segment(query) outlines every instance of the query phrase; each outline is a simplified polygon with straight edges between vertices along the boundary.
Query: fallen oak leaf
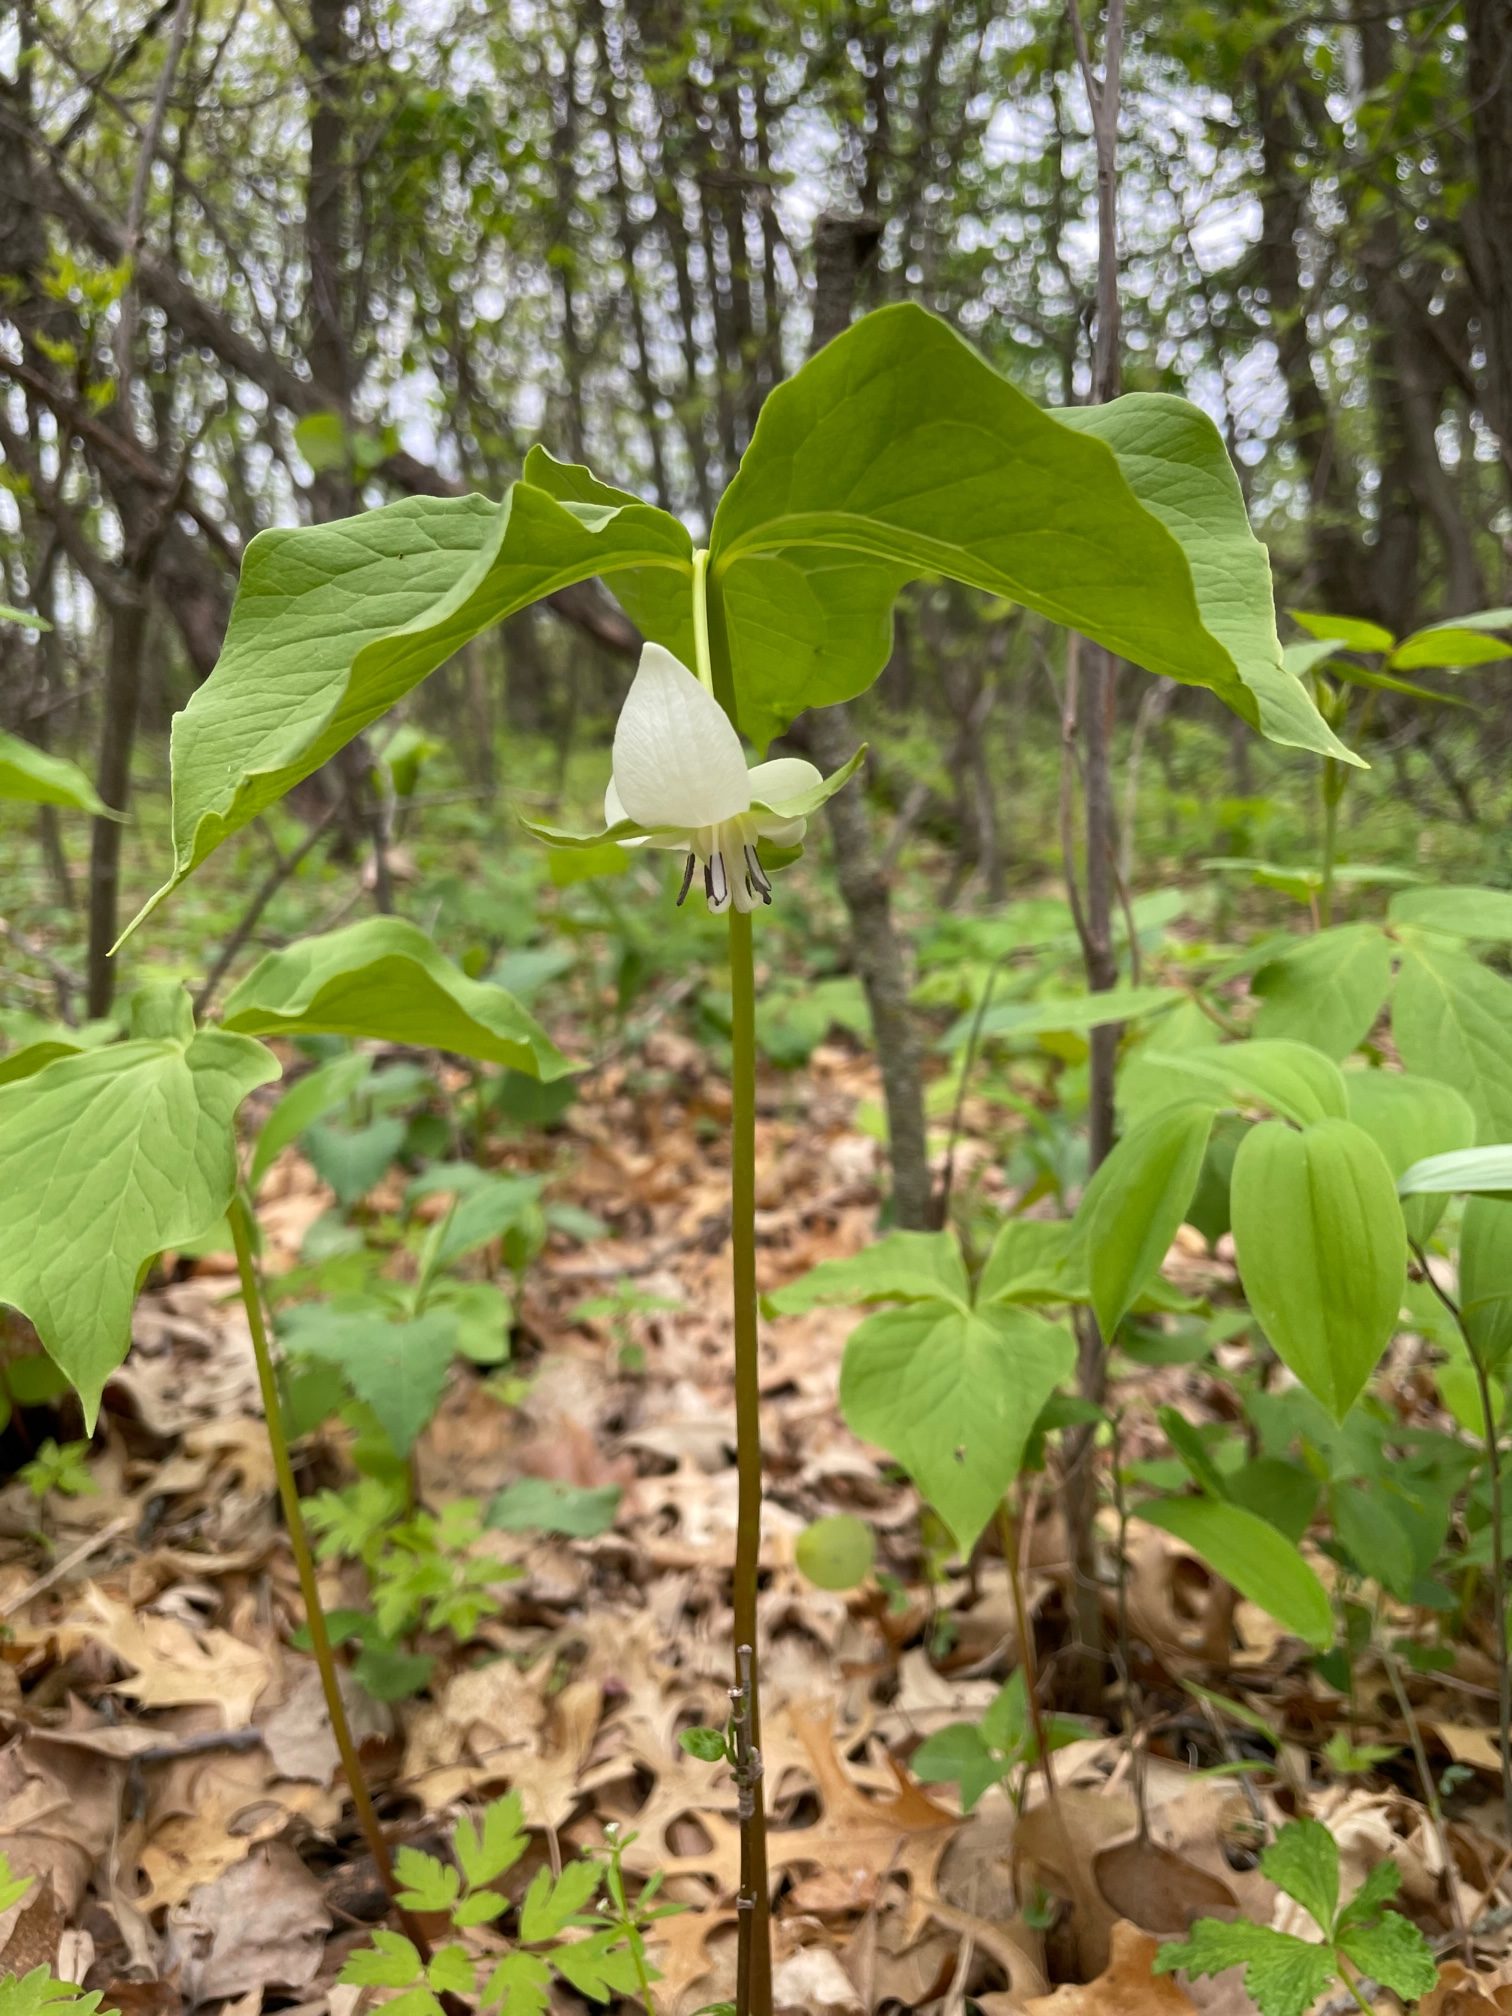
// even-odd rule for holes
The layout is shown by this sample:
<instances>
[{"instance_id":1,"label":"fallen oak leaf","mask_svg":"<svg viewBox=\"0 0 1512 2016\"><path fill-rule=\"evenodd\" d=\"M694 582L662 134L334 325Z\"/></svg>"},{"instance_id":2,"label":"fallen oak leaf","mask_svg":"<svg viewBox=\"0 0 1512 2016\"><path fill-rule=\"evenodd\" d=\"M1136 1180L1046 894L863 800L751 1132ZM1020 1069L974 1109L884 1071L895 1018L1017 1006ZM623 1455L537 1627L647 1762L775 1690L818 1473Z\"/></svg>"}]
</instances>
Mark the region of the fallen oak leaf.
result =
<instances>
[{"instance_id":1,"label":"fallen oak leaf","mask_svg":"<svg viewBox=\"0 0 1512 2016\"><path fill-rule=\"evenodd\" d=\"M1474 1975L1459 1961L1448 1961L1440 1969L1437 1985L1419 2003L1419 2016L1508 2016L1512 2009L1512 1986L1494 1981L1487 1975Z\"/></svg>"},{"instance_id":2,"label":"fallen oak leaf","mask_svg":"<svg viewBox=\"0 0 1512 2016\"><path fill-rule=\"evenodd\" d=\"M1083 1985L1063 1985L1050 1995L1034 1996L1023 2005L1025 2016L1195 2016L1196 2005L1170 1976L1156 1977L1152 1971L1160 1942L1127 1920L1120 1920L1111 1928L1109 1964L1095 1980Z\"/></svg>"}]
</instances>

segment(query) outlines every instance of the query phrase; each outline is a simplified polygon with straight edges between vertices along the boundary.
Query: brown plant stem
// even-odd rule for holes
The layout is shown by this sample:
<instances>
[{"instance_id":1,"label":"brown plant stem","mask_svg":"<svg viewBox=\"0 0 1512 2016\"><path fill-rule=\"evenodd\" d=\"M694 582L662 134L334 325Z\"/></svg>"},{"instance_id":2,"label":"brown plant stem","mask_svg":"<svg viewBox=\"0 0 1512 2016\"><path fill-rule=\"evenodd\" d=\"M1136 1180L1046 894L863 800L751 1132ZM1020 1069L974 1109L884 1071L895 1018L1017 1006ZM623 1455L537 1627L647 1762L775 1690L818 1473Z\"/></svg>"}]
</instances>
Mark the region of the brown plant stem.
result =
<instances>
[{"instance_id":1,"label":"brown plant stem","mask_svg":"<svg viewBox=\"0 0 1512 2016\"><path fill-rule=\"evenodd\" d=\"M306 1613L307 1626L335 1741L363 1838L402 1928L425 1960L431 1955L424 1932L397 1899L399 1889L383 1830L374 1807L348 1719L292 1462L253 1255L251 1218L243 1198L235 1196L229 1214L242 1300L247 1314L277 1485Z\"/></svg>"}]
</instances>

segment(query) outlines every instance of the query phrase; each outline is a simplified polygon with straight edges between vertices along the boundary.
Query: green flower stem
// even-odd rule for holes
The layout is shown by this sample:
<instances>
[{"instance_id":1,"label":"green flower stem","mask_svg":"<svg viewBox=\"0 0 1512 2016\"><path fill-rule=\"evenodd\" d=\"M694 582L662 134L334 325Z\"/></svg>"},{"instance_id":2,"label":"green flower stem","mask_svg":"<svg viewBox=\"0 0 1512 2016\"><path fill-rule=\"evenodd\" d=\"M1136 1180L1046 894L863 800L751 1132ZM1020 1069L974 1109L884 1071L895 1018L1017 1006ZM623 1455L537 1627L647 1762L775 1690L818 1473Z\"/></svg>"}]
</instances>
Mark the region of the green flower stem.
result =
<instances>
[{"instance_id":1,"label":"green flower stem","mask_svg":"<svg viewBox=\"0 0 1512 2016\"><path fill-rule=\"evenodd\" d=\"M294 1472L254 1264L250 1215L240 1194L232 1199L229 1215L243 1303L248 1319L277 1484L306 1612L309 1634L332 1730L361 1831L376 1868L391 1899L397 1899L398 1886L383 1831L371 1799L347 1715ZM402 1927L423 1958L429 1959L430 1947L422 1930L396 1900L394 1908Z\"/></svg>"},{"instance_id":2,"label":"green flower stem","mask_svg":"<svg viewBox=\"0 0 1512 2016\"><path fill-rule=\"evenodd\" d=\"M756 1090L755 992L752 917L732 909L729 914L731 987L732 1099L731 1148L732 1265L737 1440L738 1506L734 1583L734 1687L741 1702L754 1770L741 1773L742 1897L737 1973L737 2016L771 2016L773 2004L765 1808L760 1765L757 1611L762 1493L758 1313L755 1264L755 1124ZM727 624L717 581L709 578L706 553L695 556L693 606L699 673L738 730L739 726Z\"/></svg>"},{"instance_id":3,"label":"green flower stem","mask_svg":"<svg viewBox=\"0 0 1512 2016\"><path fill-rule=\"evenodd\" d=\"M743 1888L750 1903L742 1907L742 1947L749 1917L748 1970L741 1969L738 2016L770 2016L772 2005L769 1889L763 1785L759 1765L761 1739L757 1669L757 1607L762 1495L758 1318L755 1261L755 1114L756 1096L755 997L752 917L732 909L729 914L732 1003L732 1097L731 1182L738 1491L737 1535L733 1593L737 1688L742 1682L740 1647L749 1647L749 1732L758 1765L747 1788L751 1810L742 1825Z\"/></svg>"}]
</instances>

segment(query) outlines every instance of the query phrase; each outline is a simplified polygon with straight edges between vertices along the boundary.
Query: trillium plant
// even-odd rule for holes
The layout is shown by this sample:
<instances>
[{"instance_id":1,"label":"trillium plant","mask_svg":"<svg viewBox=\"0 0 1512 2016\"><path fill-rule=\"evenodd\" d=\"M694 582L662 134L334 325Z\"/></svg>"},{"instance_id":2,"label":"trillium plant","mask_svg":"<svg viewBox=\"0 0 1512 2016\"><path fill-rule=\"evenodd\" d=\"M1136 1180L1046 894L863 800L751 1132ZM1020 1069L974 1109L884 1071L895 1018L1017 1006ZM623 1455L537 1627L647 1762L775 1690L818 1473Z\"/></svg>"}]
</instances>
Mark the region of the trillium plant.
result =
<instances>
[{"instance_id":1,"label":"trillium plant","mask_svg":"<svg viewBox=\"0 0 1512 2016\"><path fill-rule=\"evenodd\" d=\"M748 765L741 739L765 750L800 713L861 695L887 662L897 594L918 577L950 578L1074 630L1149 671L1209 689L1269 739L1344 763L1355 761L1281 657L1267 564L1216 428L1199 409L1168 395L1134 394L1097 408L1043 411L935 317L907 304L866 316L774 391L700 545L677 518L537 447L504 498L412 496L339 523L267 530L249 544L221 660L173 726L172 874L132 930L215 850L396 704L471 638L533 601L598 576L647 641L615 732L604 832L588 838L537 828L555 846L621 842L684 853L681 888L728 917L732 1045L732 1304L739 1480L730 1743L743 1826L737 2002L742 2016L770 2016L772 1993L761 1769L756 1604L761 1488L755 1241L756 986L753 924L813 816L860 760L828 778L790 756ZM254 1197L237 1161L237 1108L280 1070L262 1037L326 1033L420 1044L549 1079L573 1068L512 996L460 972L413 925L378 917L270 954L233 989L213 1026L197 1026L184 993L160 989L141 999L129 1040L99 1048L40 1042L0 1063L0 1298L24 1311L94 1417L105 1381L129 1349L132 1299L155 1254L231 1222L284 1506L333 1723L378 1868L389 1859L349 1736L295 1485L256 1272ZM69 781L31 776L27 790L58 792Z\"/></svg>"}]
</instances>

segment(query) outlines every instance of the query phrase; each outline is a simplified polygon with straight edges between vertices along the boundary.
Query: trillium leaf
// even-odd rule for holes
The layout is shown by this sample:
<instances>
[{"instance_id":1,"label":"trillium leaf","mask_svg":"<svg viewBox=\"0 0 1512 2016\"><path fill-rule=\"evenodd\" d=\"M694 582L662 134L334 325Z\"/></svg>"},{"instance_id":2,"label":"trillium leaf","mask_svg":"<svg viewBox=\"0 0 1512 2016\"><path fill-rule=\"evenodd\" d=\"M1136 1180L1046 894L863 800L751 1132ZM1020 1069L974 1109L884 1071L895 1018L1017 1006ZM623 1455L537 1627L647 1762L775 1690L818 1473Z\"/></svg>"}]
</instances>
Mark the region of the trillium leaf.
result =
<instances>
[{"instance_id":1,"label":"trillium leaf","mask_svg":"<svg viewBox=\"0 0 1512 2016\"><path fill-rule=\"evenodd\" d=\"M839 1400L847 1422L858 1435L883 1447L907 1469L921 1492L947 1525L963 1554L969 1552L1018 1472L1031 1431L1046 1401L1075 1366L1075 1342L1069 1330L1023 1308L998 1303L969 1313L945 1302L922 1302L877 1313L862 1322L848 1340L842 1364Z\"/></svg>"},{"instance_id":2,"label":"trillium leaf","mask_svg":"<svg viewBox=\"0 0 1512 2016\"><path fill-rule=\"evenodd\" d=\"M1478 1140L1489 1143L1512 1139L1512 984L1461 951L1418 940L1405 949L1393 1002L1392 1030L1403 1061L1410 1072L1444 1080L1465 1096L1476 1116Z\"/></svg>"},{"instance_id":3,"label":"trillium leaf","mask_svg":"<svg viewBox=\"0 0 1512 2016\"><path fill-rule=\"evenodd\" d=\"M441 954L418 927L395 917L373 917L267 955L238 986L225 1003L223 1026L251 1035L330 1033L411 1044L505 1065L545 1080L560 1077L573 1068L530 1015L503 987L471 979Z\"/></svg>"},{"instance_id":4,"label":"trillium leaf","mask_svg":"<svg viewBox=\"0 0 1512 2016\"><path fill-rule=\"evenodd\" d=\"M805 707L848 698L872 683L891 649L890 606L905 580L936 573L1027 605L1161 674L1210 688L1273 738L1347 756L1281 661L1264 554L1249 530L1239 490L1211 421L1181 401L1140 394L1105 408L1048 414L1019 392L945 324L911 303L863 317L769 396L740 469L717 509L710 537L711 571L725 619L742 726L762 742Z\"/></svg>"},{"instance_id":5,"label":"trillium leaf","mask_svg":"<svg viewBox=\"0 0 1512 2016\"><path fill-rule=\"evenodd\" d=\"M138 1040L60 1058L33 1075L0 1088L0 1298L31 1318L49 1354L79 1392L91 1427L103 1385L129 1349L131 1311L141 1270L162 1249L206 1231L227 1209L235 1182L234 1114L248 1091L277 1077L280 1068L261 1044L222 1031L202 1031L187 1042Z\"/></svg>"},{"instance_id":6,"label":"trillium leaf","mask_svg":"<svg viewBox=\"0 0 1512 2016\"><path fill-rule=\"evenodd\" d=\"M85 773L76 764L38 748L19 737L0 731L0 800L19 801L81 811L98 816L118 817L103 803Z\"/></svg>"},{"instance_id":7,"label":"trillium leaf","mask_svg":"<svg viewBox=\"0 0 1512 2016\"><path fill-rule=\"evenodd\" d=\"M174 871L129 930L219 845L316 769L474 636L536 599L599 574L640 602L672 607L644 593L649 576L664 574L690 612L691 540L672 516L595 484L592 497L574 498L572 476L544 457L529 466L553 486L521 479L496 503L484 498L410 498L344 521L263 531L249 544L221 658L172 727Z\"/></svg>"},{"instance_id":8,"label":"trillium leaf","mask_svg":"<svg viewBox=\"0 0 1512 2016\"><path fill-rule=\"evenodd\" d=\"M1177 1537L1245 1597L1256 1603L1285 1628L1321 1650L1334 1643L1334 1620L1328 1592L1289 1538L1258 1515L1236 1504L1207 1496L1148 1500L1133 1515Z\"/></svg>"},{"instance_id":9,"label":"trillium leaf","mask_svg":"<svg viewBox=\"0 0 1512 2016\"><path fill-rule=\"evenodd\" d=\"M1276 1121L1259 1124L1245 1137L1235 1161L1232 1182L1233 1231L1240 1277L1255 1315L1276 1353L1320 1403L1341 1422L1368 1379L1395 1330L1406 1286L1406 1233L1389 1166L1372 1138L1351 1122L1327 1118L1298 1132Z\"/></svg>"},{"instance_id":10,"label":"trillium leaf","mask_svg":"<svg viewBox=\"0 0 1512 2016\"><path fill-rule=\"evenodd\" d=\"M1187 558L1204 629L1225 649L1240 683L1236 694L1225 683L1187 673L1169 675L1209 686L1271 741L1359 763L1322 720L1307 689L1287 667L1277 640L1269 560L1250 526L1238 478L1217 429L1209 417L1185 400L1167 394L1134 393L1106 404L1060 409L1055 418L1107 442L1141 504L1164 524Z\"/></svg>"}]
</instances>

